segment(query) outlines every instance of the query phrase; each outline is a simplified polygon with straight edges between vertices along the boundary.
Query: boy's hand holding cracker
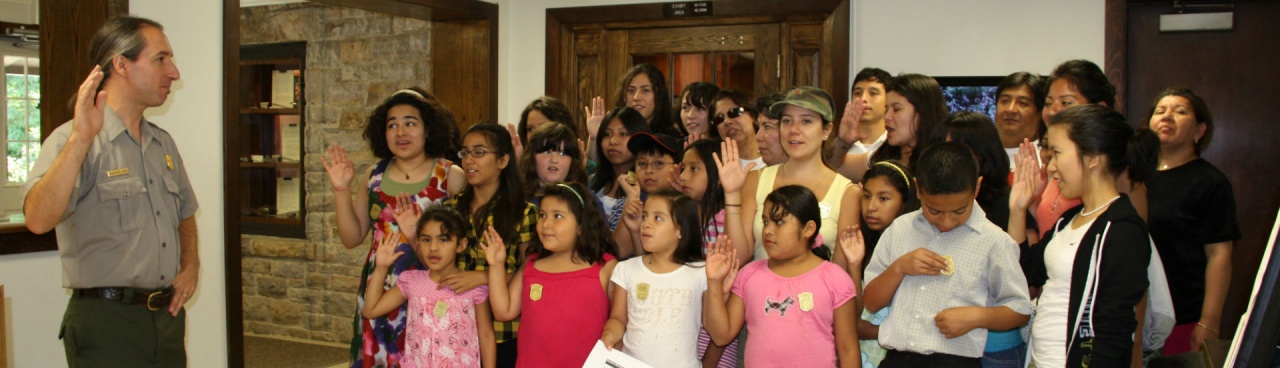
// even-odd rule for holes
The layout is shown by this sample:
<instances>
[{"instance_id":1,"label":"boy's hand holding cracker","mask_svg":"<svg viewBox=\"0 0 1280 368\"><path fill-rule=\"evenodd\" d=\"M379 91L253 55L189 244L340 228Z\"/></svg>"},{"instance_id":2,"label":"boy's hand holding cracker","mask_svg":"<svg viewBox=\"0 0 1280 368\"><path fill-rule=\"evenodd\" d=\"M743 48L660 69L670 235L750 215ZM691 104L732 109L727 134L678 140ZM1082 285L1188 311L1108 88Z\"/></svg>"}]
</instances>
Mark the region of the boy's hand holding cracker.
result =
<instances>
[{"instance_id":1,"label":"boy's hand holding cracker","mask_svg":"<svg viewBox=\"0 0 1280 368\"><path fill-rule=\"evenodd\" d=\"M949 274L955 270L950 267L946 258L924 248L919 248L901 256L895 261L891 267L895 267L898 271L904 274L916 276L921 275L940 275L946 272Z\"/></svg>"}]
</instances>

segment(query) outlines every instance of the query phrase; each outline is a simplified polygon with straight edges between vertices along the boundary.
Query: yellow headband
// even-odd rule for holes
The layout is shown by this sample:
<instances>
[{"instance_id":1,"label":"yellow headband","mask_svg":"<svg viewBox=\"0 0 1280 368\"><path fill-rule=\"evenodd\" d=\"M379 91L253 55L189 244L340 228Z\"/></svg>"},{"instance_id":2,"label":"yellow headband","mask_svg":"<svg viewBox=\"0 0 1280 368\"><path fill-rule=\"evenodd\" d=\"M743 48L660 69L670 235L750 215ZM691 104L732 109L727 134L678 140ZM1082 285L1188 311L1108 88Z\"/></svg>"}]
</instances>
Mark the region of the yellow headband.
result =
<instances>
[{"instance_id":1,"label":"yellow headband","mask_svg":"<svg viewBox=\"0 0 1280 368\"><path fill-rule=\"evenodd\" d=\"M585 202L582 196L571 186L564 184L557 184L557 186L559 186L569 190L572 193L579 199L580 203L580 205L584 207L585 209Z\"/></svg>"},{"instance_id":2,"label":"yellow headband","mask_svg":"<svg viewBox=\"0 0 1280 368\"><path fill-rule=\"evenodd\" d=\"M881 161L872 165L882 165L890 167L897 171L903 178L908 190L910 190L911 182L910 177L899 167L887 161Z\"/></svg>"}]
</instances>

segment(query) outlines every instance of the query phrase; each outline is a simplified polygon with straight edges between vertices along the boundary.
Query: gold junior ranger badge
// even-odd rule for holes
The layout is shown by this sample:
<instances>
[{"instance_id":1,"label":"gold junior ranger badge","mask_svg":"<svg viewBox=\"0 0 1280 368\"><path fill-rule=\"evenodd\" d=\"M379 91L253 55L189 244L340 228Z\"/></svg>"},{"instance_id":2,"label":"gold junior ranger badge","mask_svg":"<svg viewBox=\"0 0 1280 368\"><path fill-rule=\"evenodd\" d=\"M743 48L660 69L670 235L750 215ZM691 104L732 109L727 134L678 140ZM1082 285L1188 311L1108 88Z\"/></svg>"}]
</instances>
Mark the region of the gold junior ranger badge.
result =
<instances>
[{"instance_id":1,"label":"gold junior ranger badge","mask_svg":"<svg viewBox=\"0 0 1280 368\"><path fill-rule=\"evenodd\" d=\"M636 291L636 297L640 300L645 300L648 298L650 289L649 290L650 285L646 283L638 283Z\"/></svg>"},{"instance_id":2,"label":"gold junior ranger badge","mask_svg":"<svg viewBox=\"0 0 1280 368\"><path fill-rule=\"evenodd\" d=\"M441 300L436 303L434 310L434 315L438 318L444 318L446 314L448 309L448 305L446 301Z\"/></svg>"},{"instance_id":3,"label":"gold junior ranger badge","mask_svg":"<svg viewBox=\"0 0 1280 368\"><path fill-rule=\"evenodd\" d=\"M174 167L173 161L170 155L166 154L165 157L167 168L171 171L173 171Z\"/></svg>"},{"instance_id":4,"label":"gold junior ranger badge","mask_svg":"<svg viewBox=\"0 0 1280 368\"><path fill-rule=\"evenodd\" d=\"M542 298L543 290L543 285L535 283L530 286L530 299L534 301L538 301Z\"/></svg>"},{"instance_id":5,"label":"gold junior ranger badge","mask_svg":"<svg viewBox=\"0 0 1280 368\"><path fill-rule=\"evenodd\" d=\"M799 304L801 310L806 312L811 311L814 307L813 294L810 292L803 292L798 294Z\"/></svg>"},{"instance_id":6,"label":"gold junior ranger badge","mask_svg":"<svg viewBox=\"0 0 1280 368\"><path fill-rule=\"evenodd\" d=\"M948 255L942 257L945 259L946 267L942 270L940 274L949 276L955 273L955 265L952 256Z\"/></svg>"}]
</instances>

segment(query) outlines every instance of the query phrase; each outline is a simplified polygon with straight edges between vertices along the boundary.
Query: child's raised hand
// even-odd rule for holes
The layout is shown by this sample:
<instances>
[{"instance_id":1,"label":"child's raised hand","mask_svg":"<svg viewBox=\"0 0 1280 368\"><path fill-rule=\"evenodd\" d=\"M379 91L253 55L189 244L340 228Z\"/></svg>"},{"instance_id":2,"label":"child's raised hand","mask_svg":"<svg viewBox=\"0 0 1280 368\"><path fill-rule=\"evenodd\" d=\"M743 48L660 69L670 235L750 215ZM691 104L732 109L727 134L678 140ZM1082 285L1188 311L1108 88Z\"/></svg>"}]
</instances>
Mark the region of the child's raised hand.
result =
<instances>
[{"instance_id":1,"label":"child's raised hand","mask_svg":"<svg viewBox=\"0 0 1280 368\"><path fill-rule=\"evenodd\" d=\"M906 254L897 259L892 266L897 267L900 272L909 275L940 275L943 270L947 268L946 261L943 257L925 248L918 248Z\"/></svg>"},{"instance_id":2,"label":"child's raised hand","mask_svg":"<svg viewBox=\"0 0 1280 368\"><path fill-rule=\"evenodd\" d=\"M513 157L522 157L524 149L522 140L521 139L516 128L515 124L509 124L505 124L505 125L511 138L511 143L513 147Z\"/></svg>"},{"instance_id":3,"label":"child's raised hand","mask_svg":"<svg viewBox=\"0 0 1280 368\"><path fill-rule=\"evenodd\" d=\"M850 265L861 265L865 255L865 241L858 224L844 228L838 235L838 245L845 258L846 262Z\"/></svg>"},{"instance_id":4,"label":"child's raised hand","mask_svg":"<svg viewBox=\"0 0 1280 368\"><path fill-rule=\"evenodd\" d=\"M622 189L627 199L634 199L639 200L641 196L641 190L637 180L632 172L620 174L617 179L617 183Z\"/></svg>"},{"instance_id":5,"label":"child's raised hand","mask_svg":"<svg viewBox=\"0 0 1280 368\"><path fill-rule=\"evenodd\" d=\"M400 256L404 255L404 251L398 251L399 241L399 234L393 233L386 233L383 237L378 246L377 252L375 256L375 266L381 268L389 268Z\"/></svg>"},{"instance_id":6,"label":"child's raised hand","mask_svg":"<svg viewBox=\"0 0 1280 368\"><path fill-rule=\"evenodd\" d=\"M705 138L705 136L699 133L690 132L683 145L683 148L687 149L691 144Z\"/></svg>"},{"instance_id":7,"label":"child's raised hand","mask_svg":"<svg viewBox=\"0 0 1280 368\"><path fill-rule=\"evenodd\" d=\"M740 157L736 143L732 138L726 138L721 147L721 152L718 154L713 152L713 158L717 167L722 187L726 194L739 192L742 188L745 182L746 173L755 167L756 163L752 162L745 168L740 165Z\"/></svg>"},{"instance_id":8,"label":"child's raised hand","mask_svg":"<svg viewBox=\"0 0 1280 368\"><path fill-rule=\"evenodd\" d=\"M598 131L602 124L606 113L604 100L600 96L596 96L591 100L592 104L590 107L584 106L584 112L587 117L587 125L589 137L595 137L598 133Z\"/></svg>"},{"instance_id":9,"label":"child's raised hand","mask_svg":"<svg viewBox=\"0 0 1280 368\"><path fill-rule=\"evenodd\" d=\"M727 295L731 292L732 286L741 267L739 258L736 256L737 250L733 248L730 252L731 263L727 274L722 282L723 284L722 294ZM725 242L728 242L727 237Z\"/></svg>"},{"instance_id":10,"label":"child's raised hand","mask_svg":"<svg viewBox=\"0 0 1280 368\"><path fill-rule=\"evenodd\" d=\"M400 231L408 239L408 243L412 245L417 243L417 224L421 214L421 209L414 200L412 195L402 193L396 197L396 201L392 205L393 216Z\"/></svg>"},{"instance_id":11,"label":"child's raised hand","mask_svg":"<svg viewBox=\"0 0 1280 368\"><path fill-rule=\"evenodd\" d=\"M684 185L682 184L681 173L683 168L682 163L677 161L672 166L668 171L666 179L672 190L683 192Z\"/></svg>"},{"instance_id":12,"label":"child's raised hand","mask_svg":"<svg viewBox=\"0 0 1280 368\"><path fill-rule=\"evenodd\" d=\"M733 247L729 238L725 235L720 235L715 242L711 243L706 259L706 269L708 280L719 280L724 281L729 275L736 259L736 254L737 250Z\"/></svg>"},{"instance_id":13,"label":"child's raised hand","mask_svg":"<svg viewBox=\"0 0 1280 368\"><path fill-rule=\"evenodd\" d=\"M951 339L961 336L976 328L981 327L984 314L984 309L980 307L969 307L956 307L944 309L935 316L935 323L939 330L946 338Z\"/></svg>"},{"instance_id":14,"label":"child's raised hand","mask_svg":"<svg viewBox=\"0 0 1280 368\"><path fill-rule=\"evenodd\" d=\"M643 221L643 202L638 199L627 199L624 205L622 217L624 224L631 233L635 234L639 232Z\"/></svg>"},{"instance_id":15,"label":"child's raised hand","mask_svg":"<svg viewBox=\"0 0 1280 368\"><path fill-rule=\"evenodd\" d=\"M483 248L486 254L485 257L487 262L490 267L495 267L499 265L505 265L507 256L506 247L499 233L491 225L484 233L485 242Z\"/></svg>"}]
</instances>

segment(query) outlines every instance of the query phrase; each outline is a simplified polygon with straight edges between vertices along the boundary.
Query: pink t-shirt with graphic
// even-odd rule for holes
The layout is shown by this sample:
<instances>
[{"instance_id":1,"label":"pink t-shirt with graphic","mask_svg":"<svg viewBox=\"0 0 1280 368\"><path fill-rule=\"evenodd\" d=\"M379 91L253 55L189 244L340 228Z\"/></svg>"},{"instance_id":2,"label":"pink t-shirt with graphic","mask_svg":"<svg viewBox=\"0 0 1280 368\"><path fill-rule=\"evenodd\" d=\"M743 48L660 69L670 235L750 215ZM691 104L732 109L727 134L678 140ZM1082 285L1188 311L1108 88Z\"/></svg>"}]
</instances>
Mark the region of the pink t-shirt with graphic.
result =
<instances>
[{"instance_id":1,"label":"pink t-shirt with graphic","mask_svg":"<svg viewBox=\"0 0 1280 368\"><path fill-rule=\"evenodd\" d=\"M487 301L488 287L483 285L460 294L446 288L441 289L429 276L429 270L409 270L400 274L397 286L407 300L408 308L404 355L400 363L402 367L480 367L481 363L476 316L476 306Z\"/></svg>"},{"instance_id":2,"label":"pink t-shirt with graphic","mask_svg":"<svg viewBox=\"0 0 1280 368\"><path fill-rule=\"evenodd\" d=\"M812 270L795 277L782 277L769 270L767 259L752 262L741 269L732 287L732 292L744 301L746 327L751 333L746 343L744 360L747 366L835 367L837 361L834 331L834 310L848 302L856 295L855 285L845 270L830 262L823 262Z\"/></svg>"}]
</instances>

